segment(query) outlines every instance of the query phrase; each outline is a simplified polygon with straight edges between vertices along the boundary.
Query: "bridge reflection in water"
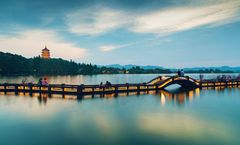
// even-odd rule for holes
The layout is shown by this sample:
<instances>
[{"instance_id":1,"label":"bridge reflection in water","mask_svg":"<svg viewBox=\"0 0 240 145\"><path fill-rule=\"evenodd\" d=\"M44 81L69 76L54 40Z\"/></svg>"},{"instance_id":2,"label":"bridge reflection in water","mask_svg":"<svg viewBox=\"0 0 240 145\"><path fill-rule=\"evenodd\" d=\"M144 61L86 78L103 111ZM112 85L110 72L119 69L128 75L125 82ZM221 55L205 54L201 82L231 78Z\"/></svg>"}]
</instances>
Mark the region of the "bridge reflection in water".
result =
<instances>
[{"instance_id":1,"label":"bridge reflection in water","mask_svg":"<svg viewBox=\"0 0 240 145\"><path fill-rule=\"evenodd\" d=\"M184 104L185 102L192 101L192 100L200 95L200 90L198 87L197 89L191 90L185 90L179 89L170 91L164 90L153 91L137 92L133 92L119 93L117 96L115 93L111 93L98 95L88 95L84 96L84 99L80 99L75 95L50 95L47 93L32 93L32 94L25 92L26 93L23 92L16 95L15 94L10 92L8 93L2 93L1 91L0 95L8 96L8 95L12 96L13 95L22 97L26 97L26 96L35 98L36 96L38 99L39 103L43 105L47 103L48 99L57 99L72 100L81 101L87 99L101 99L99 98L106 99L112 99L120 97L125 97L130 96L128 97L134 96L147 95L158 96L161 104L163 104L163 105L169 102L170 103L171 102L179 104Z\"/></svg>"},{"instance_id":2,"label":"bridge reflection in water","mask_svg":"<svg viewBox=\"0 0 240 145\"><path fill-rule=\"evenodd\" d=\"M193 99L200 96L200 90L198 87L197 89L191 90L182 90L180 89L176 91L172 92L164 91L166 90L161 90L158 95L160 96L160 101L162 105L163 103L163 105L167 103L174 103L181 104L179 105L186 103L184 102L189 102L193 101Z\"/></svg>"}]
</instances>

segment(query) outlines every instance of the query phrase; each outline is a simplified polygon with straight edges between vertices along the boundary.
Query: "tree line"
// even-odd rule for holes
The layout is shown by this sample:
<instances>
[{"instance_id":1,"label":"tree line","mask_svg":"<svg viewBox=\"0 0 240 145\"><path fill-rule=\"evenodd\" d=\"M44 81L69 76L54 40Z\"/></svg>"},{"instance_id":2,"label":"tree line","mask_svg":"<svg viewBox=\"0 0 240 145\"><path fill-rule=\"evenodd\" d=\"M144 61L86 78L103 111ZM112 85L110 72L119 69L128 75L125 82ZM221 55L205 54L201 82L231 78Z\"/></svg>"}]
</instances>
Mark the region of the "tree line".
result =
<instances>
[{"instance_id":1,"label":"tree line","mask_svg":"<svg viewBox=\"0 0 240 145\"><path fill-rule=\"evenodd\" d=\"M13 54L0 52L0 74L3 75L74 75L81 74L85 75L102 74L122 74L126 73L133 74L143 74L164 73L172 73L171 70L167 69L159 69L161 68L153 69L144 69L140 67L133 67L129 69L122 68L122 69L118 68L114 68L101 66L101 67L96 65L81 63L77 63L71 60L71 61L60 59L62 58L42 59L40 56L32 58L26 58L20 55Z\"/></svg>"}]
</instances>

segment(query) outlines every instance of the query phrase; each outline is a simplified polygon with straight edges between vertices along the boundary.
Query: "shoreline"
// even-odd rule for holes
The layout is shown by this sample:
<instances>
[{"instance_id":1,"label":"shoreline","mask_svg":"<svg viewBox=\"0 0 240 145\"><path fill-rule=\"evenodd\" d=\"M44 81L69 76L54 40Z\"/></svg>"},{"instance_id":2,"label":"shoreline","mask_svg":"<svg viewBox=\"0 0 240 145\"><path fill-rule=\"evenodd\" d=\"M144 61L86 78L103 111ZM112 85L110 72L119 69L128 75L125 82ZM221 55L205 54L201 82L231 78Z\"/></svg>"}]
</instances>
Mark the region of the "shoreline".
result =
<instances>
[{"instance_id":1,"label":"shoreline","mask_svg":"<svg viewBox=\"0 0 240 145\"><path fill-rule=\"evenodd\" d=\"M102 75L147 75L162 74L160 75L164 74L168 75L177 74L174 72L172 73L106 73L90 74L0 74L0 77L10 77L27 76L37 76L35 77L44 76L76 76L81 75L85 76ZM240 72L223 72L211 73L195 72L185 72L185 74L208 74L206 75L213 74L240 74Z\"/></svg>"}]
</instances>

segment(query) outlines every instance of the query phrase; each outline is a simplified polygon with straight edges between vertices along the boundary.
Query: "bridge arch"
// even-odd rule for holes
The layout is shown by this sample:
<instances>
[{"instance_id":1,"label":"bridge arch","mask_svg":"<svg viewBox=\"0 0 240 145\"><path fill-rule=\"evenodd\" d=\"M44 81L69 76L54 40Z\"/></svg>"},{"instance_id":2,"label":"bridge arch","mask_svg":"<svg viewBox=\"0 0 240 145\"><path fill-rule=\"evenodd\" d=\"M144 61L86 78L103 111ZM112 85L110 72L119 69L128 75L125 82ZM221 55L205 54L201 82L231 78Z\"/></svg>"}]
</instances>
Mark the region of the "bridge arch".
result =
<instances>
[{"instance_id":1,"label":"bridge arch","mask_svg":"<svg viewBox=\"0 0 240 145\"><path fill-rule=\"evenodd\" d=\"M181 87L188 88L197 88L198 86L196 83L188 80L182 79L178 79L180 80L174 80L168 83L167 83L160 88L164 88L163 89L165 88L172 85L177 84L181 86Z\"/></svg>"},{"instance_id":2,"label":"bridge arch","mask_svg":"<svg viewBox=\"0 0 240 145\"><path fill-rule=\"evenodd\" d=\"M163 77L159 76L161 77L158 77L154 79L150 82L148 83L151 84L157 84L159 89L163 89L171 85L176 84L180 85L181 87L188 88L195 88L199 87L199 83L194 79L187 76L185 77L180 77L176 76L166 77L163 79Z\"/></svg>"}]
</instances>

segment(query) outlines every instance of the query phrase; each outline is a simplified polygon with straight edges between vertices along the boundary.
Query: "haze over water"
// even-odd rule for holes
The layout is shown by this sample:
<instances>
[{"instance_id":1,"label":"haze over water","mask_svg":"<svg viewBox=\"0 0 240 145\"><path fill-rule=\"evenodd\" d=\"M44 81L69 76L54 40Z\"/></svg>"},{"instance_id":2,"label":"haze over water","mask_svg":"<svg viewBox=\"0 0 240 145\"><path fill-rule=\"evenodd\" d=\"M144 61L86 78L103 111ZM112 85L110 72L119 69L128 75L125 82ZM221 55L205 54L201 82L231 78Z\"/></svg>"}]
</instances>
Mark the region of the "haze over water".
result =
<instances>
[{"instance_id":1,"label":"haze over water","mask_svg":"<svg viewBox=\"0 0 240 145\"><path fill-rule=\"evenodd\" d=\"M148 94L113 97L109 96L104 98L86 99L81 101L69 99L63 99L60 97L47 98L23 95L18 96L1 94L0 99L0 137L0 144L7 145L16 144L20 145L31 144L41 145L46 144L125 144L181 144L239 144L240 112L240 88L226 88L224 89L213 89L195 90L187 92L180 92L173 95L163 91L156 94ZM158 75L106 75L84 76L68 76L48 77L53 82L59 83L86 84L98 84L99 82L108 80L114 83L139 82L145 82ZM0 81L4 82L5 80L19 82L23 77L1 77ZM207 77L213 77L213 75Z\"/></svg>"}]
</instances>

